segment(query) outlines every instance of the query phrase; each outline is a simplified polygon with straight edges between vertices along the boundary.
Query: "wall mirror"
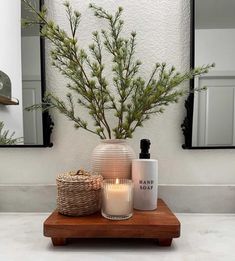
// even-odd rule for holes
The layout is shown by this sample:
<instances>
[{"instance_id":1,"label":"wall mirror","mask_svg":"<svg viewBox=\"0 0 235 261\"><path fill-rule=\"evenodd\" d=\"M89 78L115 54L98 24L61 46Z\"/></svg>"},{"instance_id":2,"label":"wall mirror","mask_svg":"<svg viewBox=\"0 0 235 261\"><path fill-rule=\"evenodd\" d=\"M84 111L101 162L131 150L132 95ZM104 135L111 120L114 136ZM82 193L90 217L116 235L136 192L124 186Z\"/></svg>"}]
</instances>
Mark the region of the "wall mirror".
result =
<instances>
[{"instance_id":1,"label":"wall mirror","mask_svg":"<svg viewBox=\"0 0 235 261\"><path fill-rule=\"evenodd\" d=\"M31 14L24 5L23 1L19 0L4 1L0 0L0 33L1 37L0 46L0 146L15 146L42 147L51 146L50 139L50 135L52 128L52 123L48 113L43 113L39 110L29 112L24 109L36 103L40 103L45 90L44 55L44 43L40 36L40 29L38 25L25 28L21 27L21 18L30 18ZM31 0L37 9L40 9L43 3L39 0Z\"/></svg>"},{"instance_id":2,"label":"wall mirror","mask_svg":"<svg viewBox=\"0 0 235 261\"><path fill-rule=\"evenodd\" d=\"M190 94L185 104L187 111L187 116L182 126L185 137L185 143L182 147L191 149L210 148L235 148L235 47L234 43L235 39L235 0L193 0L192 3L191 15L192 19L191 24L191 66L195 67L215 62L216 66L208 74L198 78L191 82L191 88L200 88L206 86L206 91L197 92Z\"/></svg>"}]
</instances>

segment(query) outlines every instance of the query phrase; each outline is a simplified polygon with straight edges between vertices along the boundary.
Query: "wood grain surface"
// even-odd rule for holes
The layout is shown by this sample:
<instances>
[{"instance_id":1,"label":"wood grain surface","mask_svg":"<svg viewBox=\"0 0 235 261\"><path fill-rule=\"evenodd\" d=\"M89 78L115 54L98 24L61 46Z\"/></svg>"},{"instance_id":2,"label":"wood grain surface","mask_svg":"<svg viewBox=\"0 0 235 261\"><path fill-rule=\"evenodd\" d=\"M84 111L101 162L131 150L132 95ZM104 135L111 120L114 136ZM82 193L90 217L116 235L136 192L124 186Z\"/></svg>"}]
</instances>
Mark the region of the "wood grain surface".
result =
<instances>
[{"instance_id":1,"label":"wood grain surface","mask_svg":"<svg viewBox=\"0 0 235 261\"><path fill-rule=\"evenodd\" d=\"M54 245L63 245L66 243L66 239L71 238L143 238L158 239L159 245L166 246L171 245L172 238L176 238L180 236L180 222L167 206L162 199L158 199L158 206L157 210L151 211L140 211L134 210L133 217L127 220L117 221L109 220L102 217L100 213L97 213L89 216L77 217L70 217L59 214L58 211L54 211L47 219L44 223L44 235L47 237L51 237Z\"/></svg>"}]
</instances>

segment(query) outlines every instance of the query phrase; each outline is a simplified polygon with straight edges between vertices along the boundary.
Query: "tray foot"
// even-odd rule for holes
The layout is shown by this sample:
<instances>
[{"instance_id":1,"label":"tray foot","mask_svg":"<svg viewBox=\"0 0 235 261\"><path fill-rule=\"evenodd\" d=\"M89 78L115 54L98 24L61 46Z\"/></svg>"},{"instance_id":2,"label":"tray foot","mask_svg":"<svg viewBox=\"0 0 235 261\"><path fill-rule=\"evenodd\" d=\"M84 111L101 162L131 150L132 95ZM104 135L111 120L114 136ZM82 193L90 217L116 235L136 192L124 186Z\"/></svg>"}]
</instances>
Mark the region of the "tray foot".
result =
<instances>
[{"instance_id":1,"label":"tray foot","mask_svg":"<svg viewBox=\"0 0 235 261\"><path fill-rule=\"evenodd\" d=\"M52 237L54 238L51 238L53 245L54 246L62 246L66 245L66 238Z\"/></svg>"},{"instance_id":2,"label":"tray foot","mask_svg":"<svg viewBox=\"0 0 235 261\"><path fill-rule=\"evenodd\" d=\"M160 238L162 239L158 239L158 245L160 246L164 246L162 247L167 246L165 247L171 246L172 242L172 238Z\"/></svg>"}]
</instances>

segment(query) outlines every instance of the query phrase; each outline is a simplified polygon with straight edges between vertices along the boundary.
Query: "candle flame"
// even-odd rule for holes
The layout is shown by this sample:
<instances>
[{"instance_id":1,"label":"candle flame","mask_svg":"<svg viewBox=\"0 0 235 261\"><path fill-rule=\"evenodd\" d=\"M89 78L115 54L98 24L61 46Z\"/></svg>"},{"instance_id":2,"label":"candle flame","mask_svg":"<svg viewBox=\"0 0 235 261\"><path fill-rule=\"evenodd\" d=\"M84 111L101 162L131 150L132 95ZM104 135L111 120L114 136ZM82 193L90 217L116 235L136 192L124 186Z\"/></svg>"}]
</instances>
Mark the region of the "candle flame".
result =
<instances>
[{"instance_id":1,"label":"candle flame","mask_svg":"<svg viewBox=\"0 0 235 261\"><path fill-rule=\"evenodd\" d=\"M118 184L119 184L119 179L117 178L115 183Z\"/></svg>"}]
</instances>

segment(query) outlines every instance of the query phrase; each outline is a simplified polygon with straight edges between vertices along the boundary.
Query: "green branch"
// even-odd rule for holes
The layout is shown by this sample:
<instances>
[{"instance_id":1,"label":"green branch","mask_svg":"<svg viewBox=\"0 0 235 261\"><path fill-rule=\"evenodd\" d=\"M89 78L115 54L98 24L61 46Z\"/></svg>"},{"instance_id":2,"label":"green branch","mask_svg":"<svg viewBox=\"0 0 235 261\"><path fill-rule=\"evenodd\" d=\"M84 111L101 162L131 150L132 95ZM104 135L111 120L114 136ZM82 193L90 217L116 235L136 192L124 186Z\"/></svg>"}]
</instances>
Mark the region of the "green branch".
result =
<instances>
[{"instance_id":1,"label":"green branch","mask_svg":"<svg viewBox=\"0 0 235 261\"><path fill-rule=\"evenodd\" d=\"M66 87L68 90L66 99L61 99L51 93L47 94L42 104L33 105L29 109L39 109L48 110L55 109L75 123L75 127L81 128L99 136L102 139L115 137L116 138L131 138L137 127L142 127L144 122L150 119L152 115L163 112L165 107L178 101L181 96L185 95L189 92L177 87L184 82L206 73L213 65L208 65L197 68L184 73L177 72L173 66L169 68L165 63L160 64L156 63L150 76L147 80L139 75L139 69L142 62L135 58L136 38L136 33L132 32L130 36L125 38L122 33L124 22L121 18L123 10L122 6L113 14L98 6L90 4L95 16L100 19L104 19L107 23L107 29L93 32L93 40L87 52L79 46L78 35L78 31L81 15L79 12L73 9L67 0L64 4L66 13L70 29L69 33L65 32L60 26L47 19L47 11L45 7L39 13L29 0L21 0L27 5L29 10L34 14L35 20L23 21L27 25L39 23L41 26L41 35L47 39L52 43L51 55L52 61L52 65L58 69L69 81ZM105 72L105 67L110 68L109 64L105 66L103 58L107 53L111 54L113 60L112 67L112 83L108 83ZM88 127L88 123L79 117L79 110L77 107L81 106L85 108L93 121L94 125ZM108 119L107 115L113 115L111 122Z\"/></svg>"},{"instance_id":2,"label":"green branch","mask_svg":"<svg viewBox=\"0 0 235 261\"><path fill-rule=\"evenodd\" d=\"M15 132L10 133L10 131L8 130L3 130L4 128L4 124L1 120L0 123L0 145L15 145L20 143L21 141L22 143L22 138L14 138L15 134Z\"/></svg>"}]
</instances>

